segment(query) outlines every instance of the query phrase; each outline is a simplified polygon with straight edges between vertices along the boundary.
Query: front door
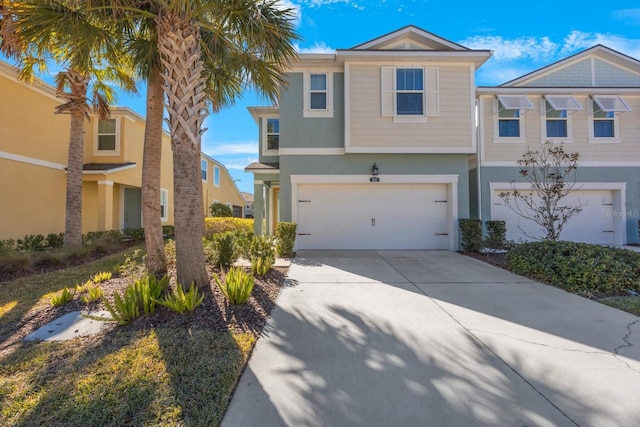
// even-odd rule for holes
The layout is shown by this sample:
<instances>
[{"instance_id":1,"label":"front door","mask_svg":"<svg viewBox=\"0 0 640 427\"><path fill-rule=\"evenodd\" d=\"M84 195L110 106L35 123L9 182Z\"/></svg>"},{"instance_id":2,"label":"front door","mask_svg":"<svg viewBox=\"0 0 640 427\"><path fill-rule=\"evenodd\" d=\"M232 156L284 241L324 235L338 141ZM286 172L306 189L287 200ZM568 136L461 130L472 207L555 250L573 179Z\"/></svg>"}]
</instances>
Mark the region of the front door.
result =
<instances>
[{"instance_id":1,"label":"front door","mask_svg":"<svg viewBox=\"0 0 640 427\"><path fill-rule=\"evenodd\" d=\"M124 187L124 228L141 228L142 224L141 211L141 189L132 187Z\"/></svg>"}]
</instances>

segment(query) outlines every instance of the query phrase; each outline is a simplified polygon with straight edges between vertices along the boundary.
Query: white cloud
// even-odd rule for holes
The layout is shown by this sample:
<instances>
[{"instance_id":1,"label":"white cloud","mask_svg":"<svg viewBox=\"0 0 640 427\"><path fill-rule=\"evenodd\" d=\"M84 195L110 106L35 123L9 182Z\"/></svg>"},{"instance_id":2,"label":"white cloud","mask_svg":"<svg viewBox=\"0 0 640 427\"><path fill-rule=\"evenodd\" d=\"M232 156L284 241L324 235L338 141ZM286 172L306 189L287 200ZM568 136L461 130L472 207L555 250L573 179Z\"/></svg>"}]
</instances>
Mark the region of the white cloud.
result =
<instances>
[{"instance_id":1,"label":"white cloud","mask_svg":"<svg viewBox=\"0 0 640 427\"><path fill-rule=\"evenodd\" d=\"M640 58L640 39L629 39L622 36L613 34L591 33L574 30L564 38L562 48L559 53L562 55L567 55L580 50L586 49L598 44L604 45L610 48L625 54L636 58Z\"/></svg>"},{"instance_id":2,"label":"white cloud","mask_svg":"<svg viewBox=\"0 0 640 427\"><path fill-rule=\"evenodd\" d=\"M536 60L546 58L552 55L557 51L558 45L554 43L547 37L522 37L510 40L499 36L474 36L458 42L462 45L472 49L489 49L493 51L493 58L500 60L527 59L527 58Z\"/></svg>"},{"instance_id":3,"label":"white cloud","mask_svg":"<svg viewBox=\"0 0 640 427\"><path fill-rule=\"evenodd\" d=\"M318 42L311 47L305 48L301 48L297 43L295 46L296 51L303 54L310 53L335 53L335 49L328 46L323 42Z\"/></svg>"},{"instance_id":4,"label":"white cloud","mask_svg":"<svg viewBox=\"0 0 640 427\"><path fill-rule=\"evenodd\" d=\"M277 5L281 10L288 9L292 9L294 14L295 14L294 25L299 26L301 21L302 15L301 5L296 4L289 0L279 0Z\"/></svg>"}]
</instances>

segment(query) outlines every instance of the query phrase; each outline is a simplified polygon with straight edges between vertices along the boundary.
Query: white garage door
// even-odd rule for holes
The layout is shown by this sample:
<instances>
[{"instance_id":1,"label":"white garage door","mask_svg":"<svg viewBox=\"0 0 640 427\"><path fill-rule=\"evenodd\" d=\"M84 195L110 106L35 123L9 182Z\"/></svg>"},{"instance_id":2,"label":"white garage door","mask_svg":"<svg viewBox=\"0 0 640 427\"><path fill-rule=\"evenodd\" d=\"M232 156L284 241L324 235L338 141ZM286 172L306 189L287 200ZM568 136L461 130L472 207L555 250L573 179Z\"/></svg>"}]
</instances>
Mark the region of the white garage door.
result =
<instances>
[{"instance_id":1,"label":"white garage door","mask_svg":"<svg viewBox=\"0 0 640 427\"><path fill-rule=\"evenodd\" d=\"M447 249L449 245L449 227L448 212L450 208L447 198L447 184L299 184L297 194L298 239L297 244L299 249Z\"/></svg>"},{"instance_id":2,"label":"white garage door","mask_svg":"<svg viewBox=\"0 0 640 427\"><path fill-rule=\"evenodd\" d=\"M614 244L613 190L576 190L568 195L560 204L569 206L580 203L585 204L581 212L570 218L561 234L561 240L599 244ZM495 220L505 220L507 224L507 239L517 241L533 240L526 235L539 238L544 235L539 225L532 221L523 219L505 205L498 195L503 191L495 190L492 198L491 217Z\"/></svg>"}]
</instances>

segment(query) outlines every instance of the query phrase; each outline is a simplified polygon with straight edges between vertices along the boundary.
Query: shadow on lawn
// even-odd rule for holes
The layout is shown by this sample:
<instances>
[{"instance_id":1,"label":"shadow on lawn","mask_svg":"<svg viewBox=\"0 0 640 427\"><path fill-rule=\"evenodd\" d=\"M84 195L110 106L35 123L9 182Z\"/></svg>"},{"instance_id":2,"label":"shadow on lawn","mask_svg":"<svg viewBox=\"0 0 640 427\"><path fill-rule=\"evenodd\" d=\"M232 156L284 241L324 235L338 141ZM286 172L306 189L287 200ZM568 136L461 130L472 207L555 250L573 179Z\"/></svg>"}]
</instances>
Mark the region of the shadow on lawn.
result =
<instances>
[{"instance_id":1,"label":"shadow on lawn","mask_svg":"<svg viewBox=\"0 0 640 427\"><path fill-rule=\"evenodd\" d=\"M255 340L253 331L243 334L233 334L219 325L222 317L210 288L205 288L205 302L210 324L203 323L198 310L181 316L158 307L156 313L173 321L156 322L152 315L126 326L117 327L100 336L58 343L22 343L10 354L0 360L0 374L2 381L0 388L0 406L4 408L0 417L0 424L19 426L82 426L165 425L212 426L219 424L244 363Z\"/></svg>"}]
</instances>

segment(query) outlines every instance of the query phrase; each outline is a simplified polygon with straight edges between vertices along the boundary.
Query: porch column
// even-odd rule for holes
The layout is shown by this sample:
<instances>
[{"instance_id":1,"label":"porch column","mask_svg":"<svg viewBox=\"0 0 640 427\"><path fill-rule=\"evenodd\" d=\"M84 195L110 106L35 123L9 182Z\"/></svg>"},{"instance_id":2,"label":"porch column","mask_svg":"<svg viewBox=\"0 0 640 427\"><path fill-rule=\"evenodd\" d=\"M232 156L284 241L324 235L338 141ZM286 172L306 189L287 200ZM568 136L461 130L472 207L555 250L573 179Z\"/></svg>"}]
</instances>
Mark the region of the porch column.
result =
<instances>
[{"instance_id":1,"label":"porch column","mask_svg":"<svg viewBox=\"0 0 640 427\"><path fill-rule=\"evenodd\" d=\"M111 181L104 181L98 181L98 230L101 231L111 230L113 227L113 187L114 183Z\"/></svg>"},{"instance_id":2,"label":"porch column","mask_svg":"<svg viewBox=\"0 0 640 427\"><path fill-rule=\"evenodd\" d=\"M264 216L264 209L263 190L264 186L262 181L254 181L254 233L257 235L263 235L263 228L262 228Z\"/></svg>"}]
</instances>

